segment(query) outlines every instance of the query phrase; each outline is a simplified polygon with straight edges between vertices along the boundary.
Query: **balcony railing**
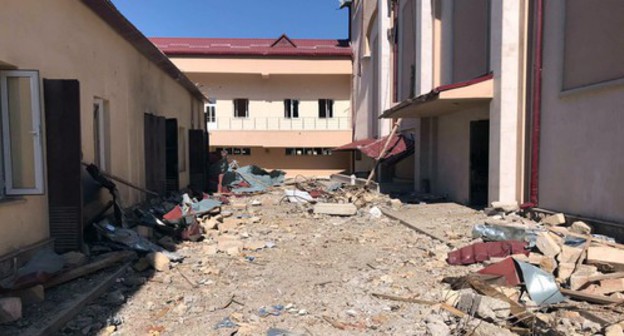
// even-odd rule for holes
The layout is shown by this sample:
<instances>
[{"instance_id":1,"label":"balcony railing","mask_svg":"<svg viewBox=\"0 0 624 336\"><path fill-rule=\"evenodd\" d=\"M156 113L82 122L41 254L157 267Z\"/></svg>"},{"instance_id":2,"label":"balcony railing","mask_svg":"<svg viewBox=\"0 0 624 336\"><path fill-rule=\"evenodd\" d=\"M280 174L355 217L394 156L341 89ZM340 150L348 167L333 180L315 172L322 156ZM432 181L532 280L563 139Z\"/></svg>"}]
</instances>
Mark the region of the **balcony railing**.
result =
<instances>
[{"instance_id":1,"label":"balcony railing","mask_svg":"<svg viewBox=\"0 0 624 336\"><path fill-rule=\"evenodd\" d=\"M208 123L209 130L219 131L224 130L249 130L272 131L283 131L300 130L315 131L338 130L350 130L352 127L350 117L318 118L311 117L291 118L269 117L245 118L223 117L217 117L216 122Z\"/></svg>"}]
</instances>

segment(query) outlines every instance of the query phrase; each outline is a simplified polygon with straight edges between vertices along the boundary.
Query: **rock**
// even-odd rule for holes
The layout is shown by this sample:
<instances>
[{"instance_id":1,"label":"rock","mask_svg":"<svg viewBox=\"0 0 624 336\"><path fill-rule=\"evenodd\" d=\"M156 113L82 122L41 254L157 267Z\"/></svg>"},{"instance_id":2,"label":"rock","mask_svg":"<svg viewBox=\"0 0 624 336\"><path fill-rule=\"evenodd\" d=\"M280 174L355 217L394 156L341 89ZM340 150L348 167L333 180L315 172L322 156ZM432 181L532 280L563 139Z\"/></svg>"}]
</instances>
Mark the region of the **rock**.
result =
<instances>
[{"instance_id":1,"label":"rock","mask_svg":"<svg viewBox=\"0 0 624 336\"><path fill-rule=\"evenodd\" d=\"M354 317L358 315L356 311L352 309L348 310L345 313L349 316Z\"/></svg>"},{"instance_id":2,"label":"rock","mask_svg":"<svg viewBox=\"0 0 624 336\"><path fill-rule=\"evenodd\" d=\"M574 290L578 290L580 287L586 283L589 276L597 275L599 274L596 267L591 265L579 265L579 267L570 277L570 289Z\"/></svg>"},{"instance_id":3,"label":"rock","mask_svg":"<svg viewBox=\"0 0 624 336\"><path fill-rule=\"evenodd\" d=\"M203 254L208 255L216 255L218 251L217 246L211 245L206 245L208 246L203 246L202 251L203 249Z\"/></svg>"},{"instance_id":4,"label":"rock","mask_svg":"<svg viewBox=\"0 0 624 336\"><path fill-rule=\"evenodd\" d=\"M426 327L430 335L435 336L446 336L450 335L450 330L442 318L438 315L430 315L425 318Z\"/></svg>"},{"instance_id":5,"label":"rock","mask_svg":"<svg viewBox=\"0 0 624 336\"><path fill-rule=\"evenodd\" d=\"M557 279L558 279L560 283L562 283L566 282L569 277L571 276L575 269L576 265L575 263L560 263L558 268L558 272Z\"/></svg>"},{"instance_id":6,"label":"rock","mask_svg":"<svg viewBox=\"0 0 624 336\"><path fill-rule=\"evenodd\" d=\"M146 270L150 265L146 258L141 258L132 266L134 270L138 272L142 272Z\"/></svg>"},{"instance_id":7,"label":"rock","mask_svg":"<svg viewBox=\"0 0 624 336\"><path fill-rule=\"evenodd\" d=\"M252 216L254 217L250 217L247 221L250 223L254 223L252 224L259 223L261 222L261 218L256 216Z\"/></svg>"},{"instance_id":8,"label":"rock","mask_svg":"<svg viewBox=\"0 0 624 336\"><path fill-rule=\"evenodd\" d=\"M226 253L230 255L238 255L244 247L244 243L235 236L229 235L223 235L218 238L217 245L218 250Z\"/></svg>"},{"instance_id":9,"label":"rock","mask_svg":"<svg viewBox=\"0 0 624 336\"><path fill-rule=\"evenodd\" d=\"M528 261L530 264L539 265L541 262L544 257L545 259L545 256L541 254L532 252L530 252L528 257Z\"/></svg>"},{"instance_id":10,"label":"rock","mask_svg":"<svg viewBox=\"0 0 624 336\"><path fill-rule=\"evenodd\" d=\"M560 238L554 234L547 232L539 232L537 235L536 245L539 250L546 256L550 257L554 257L561 252L560 242Z\"/></svg>"},{"instance_id":11,"label":"rock","mask_svg":"<svg viewBox=\"0 0 624 336\"><path fill-rule=\"evenodd\" d=\"M144 277L134 276L129 276L123 280L123 284L129 287L133 287L143 285L148 280Z\"/></svg>"},{"instance_id":12,"label":"rock","mask_svg":"<svg viewBox=\"0 0 624 336\"><path fill-rule=\"evenodd\" d=\"M546 217L541 220L541 223L552 226L561 225L566 223L565 215L561 213L556 213L558 214L551 215Z\"/></svg>"},{"instance_id":13,"label":"rock","mask_svg":"<svg viewBox=\"0 0 624 336\"><path fill-rule=\"evenodd\" d=\"M262 204L262 202L260 200L254 199L251 203L252 206L261 206Z\"/></svg>"},{"instance_id":14,"label":"rock","mask_svg":"<svg viewBox=\"0 0 624 336\"><path fill-rule=\"evenodd\" d=\"M579 234L590 235L592 230L590 226L585 223L581 221L576 221L574 222L573 222L570 228L570 232L571 231Z\"/></svg>"},{"instance_id":15,"label":"rock","mask_svg":"<svg viewBox=\"0 0 624 336\"><path fill-rule=\"evenodd\" d=\"M619 292L615 292L617 293L614 293L610 295L609 296L609 297L617 299L624 299L624 293Z\"/></svg>"},{"instance_id":16,"label":"rock","mask_svg":"<svg viewBox=\"0 0 624 336\"><path fill-rule=\"evenodd\" d=\"M224 221L224 222L219 224L218 226L218 230L223 233L229 233L237 230L239 223L239 219L229 218L225 220Z\"/></svg>"},{"instance_id":17,"label":"rock","mask_svg":"<svg viewBox=\"0 0 624 336\"><path fill-rule=\"evenodd\" d=\"M545 271L549 273L554 273L554 272L557 268L557 263L553 257L544 257L540 262L539 267Z\"/></svg>"},{"instance_id":18,"label":"rock","mask_svg":"<svg viewBox=\"0 0 624 336\"><path fill-rule=\"evenodd\" d=\"M149 264L156 270L160 272L162 272L168 270L170 261L166 255L160 252L154 252L147 255L146 258Z\"/></svg>"},{"instance_id":19,"label":"rock","mask_svg":"<svg viewBox=\"0 0 624 336\"><path fill-rule=\"evenodd\" d=\"M598 294L609 294L617 292L623 292L624 290L624 278L620 278L616 279L609 279L601 280L599 283L600 285L597 291Z\"/></svg>"},{"instance_id":20,"label":"rock","mask_svg":"<svg viewBox=\"0 0 624 336\"><path fill-rule=\"evenodd\" d=\"M204 233L217 229L220 222L221 221L218 221L216 217L207 217L200 221L200 225Z\"/></svg>"},{"instance_id":21,"label":"rock","mask_svg":"<svg viewBox=\"0 0 624 336\"><path fill-rule=\"evenodd\" d=\"M64 254L62 256L65 262L65 266L72 268L74 268L86 264L88 258L84 254L79 252L72 251Z\"/></svg>"},{"instance_id":22,"label":"rock","mask_svg":"<svg viewBox=\"0 0 624 336\"><path fill-rule=\"evenodd\" d=\"M116 291L109 293L106 297L106 302L111 305L117 306L122 304L124 303L126 298L125 297L121 291L122 290L116 290Z\"/></svg>"},{"instance_id":23,"label":"rock","mask_svg":"<svg viewBox=\"0 0 624 336\"><path fill-rule=\"evenodd\" d=\"M600 324L597 323L589 320L584 320L582 324L582 330L585 331L589 331L593 333L599 331L601 328Z\"/></svg>"},{"instance_id":24,"label":"rock","mask_svg":"<svg viewBox=\"0 0 624 336\"><path fill-rule=\"evenodd\" d=\"M508 213L515 212L519 210L519 207L517 202L506 202L496 201L491 203L493 209L500 210L506 213Z\"/></svg>"},{"instance_id":25,"label":"rock","mask_svg":"<svg viewBox=\"0 0 624 336\"><path fill-rule=\"evenodd\" d=\"M390 206L395 209L400 209L402 207L403 203L398 199L391 199L390 202Z\"/></svg>"},{"instance_id":26,"label":"rock","mask_svg":"<svg viewBox=\"0 0 624 336\"><path fill-rule=\"evenodd\" d=\"M9 297L7 298L0 298L0 324L12 322L22 318L22 302L20 298L16 297Z\"/></svg>"},{"instance_id":27,"label":"rock","mask_svg":"<svg viewBox=\"0 0 624 336\"><path fill-rule=\"evenodd\" d=\"M476 315L487 321L501 321L506 319L510 314L510 303L490 297L477 294L470 291L462 291L457 306L457 308L467 313L471 313L471 311L475 310Z\"/></svg>"},{"instance_id":28,"label":"rock","mask_svg":"<svg viewBox=\"0 0 624 336\"><path fill-rule=\"evenodd\" d=\"M43 285L39 285L28 288L11 292L10 295L12 297L19 297L21 300L23 306L29 305L31 304L43 302L45 299L45 291Z\"/></svg>"},{"instance_id":29,"label":"rock","mask_svg":"<svg viewBox=\"0 0 624 336\"><path fill-rule=\"evenodd\" d=\"M605 336L624 336L624 331L622 327L618 324L615 324L605 328Z\"/></svg>"},{"instance_id":30,"label":"rock","mask_svg":"<svg viewBox=\"0 0 624 336\"><path fill-rule=\"evenodd\" d=\"M109 336L113 334L117 329L117 327L115 326L108 326L103 330L101 331L99 335L102 336Z\"/></svg>"},{"instance_id":31,"label":"rock","mask_svg":"<svg viewBox=\"0 0 624 336\"><path fill-rule=\"evenodd\" d=\"M561 263L576 263L578 259L583 251L581 248L573 247L566 245L562 245L560 254L557 256L557 260Z\"/></svg>"}]
</instances>

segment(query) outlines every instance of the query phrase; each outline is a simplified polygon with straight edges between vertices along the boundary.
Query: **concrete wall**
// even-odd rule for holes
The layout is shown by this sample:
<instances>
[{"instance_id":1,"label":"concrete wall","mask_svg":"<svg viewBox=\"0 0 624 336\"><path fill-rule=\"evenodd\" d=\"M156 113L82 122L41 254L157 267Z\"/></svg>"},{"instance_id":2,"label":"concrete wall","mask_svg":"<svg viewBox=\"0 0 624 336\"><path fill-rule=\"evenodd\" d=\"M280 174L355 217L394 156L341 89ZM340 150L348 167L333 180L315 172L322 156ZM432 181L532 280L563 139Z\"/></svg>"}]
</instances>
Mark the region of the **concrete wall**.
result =
<instances>
[{"instance_id":1,"label":"concrete wall","mask_svg":"<svg viewBox=\"0 0 624 336\"><path fill-rule=\"evenodd\" d=\"M25 0L4 2L0 14L0 21L6 29L0 29L0 64L7 64L20 69L39 70L40 78L59 79L76 79L80 80L81 102L82 153L85 161L94 162L93 107L94 96L107 100L110 113L111 172L139 185L144 185L145 171L143 156L143 114L147 112L163 116L178 118L179 125L188 129L202 127L201 102L195 100L187 91L148 60L82 3L74 0L41 1ZM49 237L47 196L26 196L20 201L0 203L0 216L2 224L2 233L0 237L0 255ZM121 197L128 204L141 200L143 195L120 185ZM188 170L180 174L181 185L189 184Z\"/></svg>"},{"instance_id":2,"label":"concrete wall","mask_svg":"<svg viewBox=\"0 0 624 336\"><path fill-rule=\"evenodd\" d=\"M489 70L489 29L490 11L489 4L490 0L464 0L453 2L452 37L452 72L453 82L459 82L468 80L486 74Z\"/></svg>"},{"instance_id":3,"label":"concrete wall","mask_svg":"<svg viewBox=\"0 0 624 336\"><path fill-rule=\"evenodd\" d=\"M348 170L350 163L350 153L342 152L335 152L327 156L316 156L308 155L296 156L286 155L284 147L273 148L251 147L251 155L246 156L236 155L228 156L232 159L237 161L240 166L253 164L268 170L277 169L286 171L288 177L294 177L298 175L302 175L308 177L314 176L321 177L325 177ZM210 150L216 150L212 146Z\"/></svg>"},{"instance_id":4,"label":"concrete wall","mask_svg":"<svg viewBox=\"0 0 624 336\"><path fill-rule=\"evenodd\" d=\"M469 204L470 178L469 174L470 162L470 121L485 120L489 118L489 109L485 106L480 109L466 110L438 117L434 124L435 129L433 138L436 143L431 147L434 151L431 156L433 169L429 171L429 176L433 193L447 196L449 200L465 204Z\"/></svg>"},{"instance_id":5,"label":"concrete wall","mask_svg":"<svg viewBox=\"0 0 624 336\"><path fill-rule=\"evenodd\" d=\"M562 65L564 58L572 58L580 56L564 54L565 1L546 1L545 19L542 122L540 154L539 187L539 207L595 218L620 222L624 221L624 199L621 194L624 189L624 159L621 148L624 143L624 116L621 111L624 104L624 86L621 79L562 93L563 72ZM607 35L595 38L607 40L606 48L612 47L621 49L621 34L612 34L609 27L613 25L621 27L624 17L620 1L601 4L610 8L612 21L605 18L595 18L591 29L604 29ZM622 64L622 60L616 54L608 55L600 54L614 59L596 59L595 62L617 63ZM592 82L590 77L579 80Z\"/></svg>"}]
</instances>

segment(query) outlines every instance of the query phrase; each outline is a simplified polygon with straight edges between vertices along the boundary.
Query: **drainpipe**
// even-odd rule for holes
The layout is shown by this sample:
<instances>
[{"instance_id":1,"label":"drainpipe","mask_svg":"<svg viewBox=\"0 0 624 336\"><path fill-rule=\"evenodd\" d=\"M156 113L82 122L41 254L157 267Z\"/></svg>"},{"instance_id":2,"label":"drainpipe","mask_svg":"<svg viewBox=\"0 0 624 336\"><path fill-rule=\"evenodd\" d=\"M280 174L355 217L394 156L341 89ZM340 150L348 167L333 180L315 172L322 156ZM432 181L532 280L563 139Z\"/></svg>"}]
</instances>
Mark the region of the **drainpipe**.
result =
<instances>
[{"instance_id":1,"label":"drainpipe","mask_svg":"<svg viewBox=\"0 0 624 336\"><path fill-rule=\"evenodd\" d=\"M543 62L542 58L543 50L543 30L544 16L543 18L544 5L543 0L536 0L536 20L534 38L535 39L533 69L532 117L531 138L530 196L528 207L535 207L538 205L539 185L539 165L540 143L541 110L542 80L542 72Z\"/></svg>"}]
</instances>

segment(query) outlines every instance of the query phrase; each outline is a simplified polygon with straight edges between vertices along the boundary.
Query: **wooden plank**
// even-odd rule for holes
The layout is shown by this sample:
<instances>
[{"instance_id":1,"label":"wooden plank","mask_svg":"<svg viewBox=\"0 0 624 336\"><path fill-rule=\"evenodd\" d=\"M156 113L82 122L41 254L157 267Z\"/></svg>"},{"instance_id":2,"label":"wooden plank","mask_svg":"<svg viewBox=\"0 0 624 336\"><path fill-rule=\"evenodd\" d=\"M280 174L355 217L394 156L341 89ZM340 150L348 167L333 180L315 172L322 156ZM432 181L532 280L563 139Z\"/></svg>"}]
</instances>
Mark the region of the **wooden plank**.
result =
<instances>
[{"instance_id":1,"label":"wooden plank","mask_svg":"<svg viewBox=\"0 0 624 336\"><path fill-rule=\"evenodd\" d=\"M624 278L624 272L614 272L616 273L611 273L598 275L594 276L590 276L587 278L587 282L594 282L602 280Z\"/></svg>"},{"instance_id":2,"label":"wooden plank","mask_svg":"<svg viewBox=\"0 0 624 336\"><path fill-rule=\"evenodd\" d=\"M395 211L382 207L381 210L383 214L391 218L398 220L403 224L408 227L416 231L431 237L450 246L453 246L449 241L435 234L424 228L407 218Z\"/></svg>"},{"instance_id":3,"label":"wooden plank","mask_svg":"<svg viewBox=\"0 0 624 336\"><path fill-rule=\"evenodd\" d=\"M94 262L74 269L59 275L51 279L43 285L47 289L65 283L78 278L112 266L118 263L132 258L136 256L136 253L131 251L122 251L118 252L112 252L102 259Z\"/></svg>"},{"instance_id":4,"label":"wooden plank","mask_svg":"<svg viewBox=\"0 0 624 336\"><path fill-rule=\"evenodd\" d=\"M619 304L624 303L624 300L600 295L593 294L577 291L561 288L560 290L562 294L571 298L592 303L603 304Z\"/></svg>"},{"instance_id":5,"label":"wooden plank","mask_svg":"<svg viewBox=\"0 0 624 336\"><path fill-rule=\"evenodd\" d=\"M395 296L391 295L376 293L372 293L371 295L377 298L385 299L395 301L403 302L420 304L427 305L438 305L445 310L461 318L468 315L462 311L455 308L445 303L441 303L413 298L408 298Z\"/></svg>"},{"instance_id":6,"label":"wooden plank","mask_svg":"<svg viewBox=\"0 0 624 336\"><path fill-rule=\"evenodd\" d=\"M357 207L352 203L346 203L342 204L338 203L317 203L314 207L314 214L324 214L344 216L351 216L357 214Z\"/></svg>"},{"instance_id":7,"label":"wooden plank","mask_svg":"<svg viewBox=\"0 0 624 336\"><path fill-rule=\"evenodd\" d=\"M118 270L106 278L92 289L71 302L66 308L62 309L57 313L49 316L44 326L39 328L37 327L32 327L25 331L23 335L41 336L52 335L60 329L83 309L89 303L100 296L109 288L114 284L116 280L123 275L131 264L131 262L127 262L121 266Z\"/></svg>"}]
</instances>

